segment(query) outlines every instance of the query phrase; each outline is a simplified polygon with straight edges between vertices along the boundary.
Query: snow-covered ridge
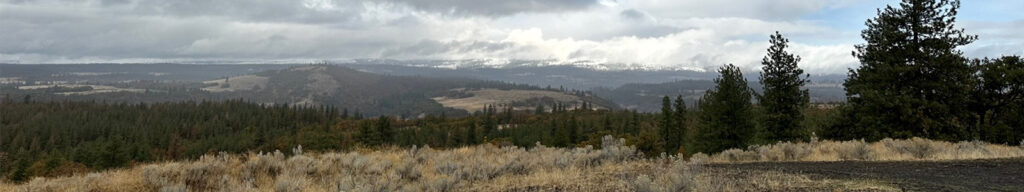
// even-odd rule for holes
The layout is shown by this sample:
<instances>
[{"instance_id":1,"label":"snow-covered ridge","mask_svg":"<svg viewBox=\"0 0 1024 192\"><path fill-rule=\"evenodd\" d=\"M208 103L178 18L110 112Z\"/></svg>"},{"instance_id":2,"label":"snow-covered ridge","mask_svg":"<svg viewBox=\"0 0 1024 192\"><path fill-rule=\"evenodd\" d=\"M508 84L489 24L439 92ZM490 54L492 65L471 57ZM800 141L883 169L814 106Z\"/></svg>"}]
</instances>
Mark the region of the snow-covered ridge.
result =
<instances>
[{"instance_id":1,"label":"snow-covered ridge","mask_svg":"<svg viewBox=\"0 0 1024 192\"><path fill-rule=\"evenodd\" d=\"M381 59L358 59L347 62L339 62L326 60L331 63L358 64L385 64L415 67L426 67L444 69L464 69L487 68L498 69L509 68L532 67L559 66L569 66L604 71L615 71L628 70L651 71L668 70L677 71L682 70L704 72L708 70L698 67L676 66L655 66L632 63L613 63L585 60L527 60L505 59L475 59L453 60L403 60Z\"/></svg>"}]
</instances>

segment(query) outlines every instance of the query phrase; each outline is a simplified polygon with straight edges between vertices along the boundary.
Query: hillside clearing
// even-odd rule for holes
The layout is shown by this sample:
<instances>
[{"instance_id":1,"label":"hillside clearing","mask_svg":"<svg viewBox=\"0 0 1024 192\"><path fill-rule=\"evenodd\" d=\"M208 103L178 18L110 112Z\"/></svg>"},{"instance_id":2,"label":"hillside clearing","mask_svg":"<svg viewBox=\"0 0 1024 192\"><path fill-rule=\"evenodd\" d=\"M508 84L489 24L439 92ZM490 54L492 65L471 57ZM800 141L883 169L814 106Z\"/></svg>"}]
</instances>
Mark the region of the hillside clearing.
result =
<instances>
[{"instance_id":1,"label":"hillside clearing","mask_svg":"<svg viewBox=\"0 0 1024 192\"><path fill-rule=\"evenodd\" d=\"M268 77L265 77L253 75L244 75L246 76L230 77L230 78L205 81L202 83L210 86L201 89L210 92L230 92L244 90L254 90L265 87L268 81Z\"/></svg>"},{"instance_id":2,"label":"hillside clearing","mask_svg":"<svg viewBox=\"0 0 1024 192\"><path fill-rule=\"evenodd\" d=\"M445 96L431 98L445 107L460 109L470 112L481 111L487 105L506 104L510 104L514 102L521 102L534 99L542 100L549 99L554 102L569 104L579 103L583 100L579 97L561 92L542 90L510 90L490 89L468 90L461 88L450 90L469 94L472 96L460 98L454 98ZM532 110L534 106L515 106L515 110Z\"/></svg>"},{"instance_id":3,"label":"hillside clearing","mask_svg":"<svg viewBox=\"0 0 1024 192\"><path fill-rule=\"evenodd\" d=\"M53 85L39 85L19 86L18 89L22 90L26 90L47 89L56 87L61 88L79 88L88 87L90 90L82 91L76 91L53 93L59 95L86 95L102 93L126 92L141 93L145 92L145 89L126 88L122 88L106 85L97 85L75 84L55 84Z\"/></svg>"}]
</instances>

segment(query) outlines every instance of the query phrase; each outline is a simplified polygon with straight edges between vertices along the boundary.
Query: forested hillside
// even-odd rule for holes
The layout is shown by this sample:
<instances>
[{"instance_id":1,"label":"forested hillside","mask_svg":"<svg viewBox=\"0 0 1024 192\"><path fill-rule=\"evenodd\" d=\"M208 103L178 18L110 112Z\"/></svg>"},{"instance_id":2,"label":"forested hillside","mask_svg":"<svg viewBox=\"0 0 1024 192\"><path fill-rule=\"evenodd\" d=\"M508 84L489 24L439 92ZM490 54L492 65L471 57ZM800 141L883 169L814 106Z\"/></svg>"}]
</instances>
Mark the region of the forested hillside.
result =
<instances>
[{"instance_id":1,"label":"forested hillside","mask_svg":"<svg viewBox=\"0 0 1024 192\"><path fill-rule=\"evenodd\" d=\"M339 110L349 110L371 115L392 115L402 118L417 118L427 114L445 113L450 116L462 116L477 112L482 105L508 105L518 108L533 108L539 106L550 108L556 104L578 106L586 104L606 108L618 108L615 104L584 91L552 88L543 88L521 84L463 78L444 77L396 76L369 73L335 65L318 64L297 66L285 69L264 71L250 74L226 77L202 82L138 80L134 81L98 83L92 80L79 83L66 82L38 85L0 85L0 91L14 98L28 97L38 101L90 101L136 103L172 102L209 100L214 101L241 99L262 104L323 105L335 107ZM469 98L475 96L474 92L483 89L501 90L522 96L514 98L486 98L474 100L477 106L466 108L452 107L453 103L439 104L440 97L451 99ZM517 94L525 90L531 94Z\"/></svg>"},{"instance_id":2,"label":"forested hillside","mask_svg":"<svg viewBox=\"0 0 1024 192\"><path fill-rule=\"evenodd\" d=\"M399 146L426 145L445 148L490 142L505 145L531 146L537 141L553 146L570 146L582 143L596 143L602 134L639 135L652 129L651 115L624 111L612 112L605 110L595 111L589 108L570 108L561 104L549 110L521 111L488 106L484 113L472 117L448 118L444 114L413 120L401 120L384 116L366 119L363 114L321 106L314 107L279 105L261 105L239 100L212 102L185 102L142 104L86 102L36 102L29 98L15 100L7 97L0 104L4 112L0 116L0 162L0 172L16 181L32 176L51 176L118 167L145 162L193 158L209 153L224 152L269 151L291 148L300 145L309 150L338 150L361 146L395 145ZM647 143L644 150L654 152L653 143ZM652 142L636 138L634 142Z\"/></svg>"}]
</instances>

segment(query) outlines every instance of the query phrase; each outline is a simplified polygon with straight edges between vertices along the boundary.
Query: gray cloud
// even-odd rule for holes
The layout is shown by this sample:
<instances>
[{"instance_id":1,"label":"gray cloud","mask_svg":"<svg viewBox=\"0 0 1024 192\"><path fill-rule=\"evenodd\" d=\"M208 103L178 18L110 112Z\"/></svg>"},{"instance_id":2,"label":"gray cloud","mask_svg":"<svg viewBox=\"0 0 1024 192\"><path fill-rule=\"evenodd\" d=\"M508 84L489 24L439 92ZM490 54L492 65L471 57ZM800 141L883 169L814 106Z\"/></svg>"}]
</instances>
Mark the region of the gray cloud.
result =
<instances>
[{"instance_id":1,"label":"gray cloud","mask_svg":"<svg viewBox=\"0 0 1024 192\"><path fill-rule=\"evenodd\" d=\"M18 55L35 59L48 57L59 59L93 58L102 59L143 58L234 58L257 59L284 57L362 57L375 56L381 49L410 40L401 38L408 30L425 31L419 18L406 15L390 16L375 12L395 11L386 7L381 10L372 10L362 3L353 1L346 4L312 5L303 2L270 0L258 1L145 1L123 0L119 1L32 1L0 2L0 29L0 51L0 55ZM411 38L423 38L415 35L404 35Z\"/></svg>"},{"instance_id":2,"label":"gray cloud","mask_svg":"<svg viewBox=\"0 0 1024 192\"><path fill-rule=\"evenodd\" d=\"M738 17L771 20L793 20L803 16L829 8L828 5L841 6L850 0L758 0L752 1L748 0L675 0L671 1L623 1L622 4L624 4L646 10L648 14L659 17L679 18L694 17Z\"/></svg>"},{"instance_id":3,"label":"gray cloud","mask_svg":"<svg viewBox=\"0 0 1024 192\"><path fill-rule=\"evenodd\" d=\"M0 0L0 62L19 61L27 63L130 61L245 60L249 61L276 60L379 58L390 59L465 59L591 61L602 64L670 68L712 69L724 63L735 63L746 69L755 69L767 45L767 35L777 29L794 40L794 50L804 58L803 66L810 72L842 72L857 61L848 55L859 38L856 30L843 30L800 18L850 0L713 1L682 0L676 1L646 0L617 1L575 0L537 0L515 1L483 0L218 0ZM963 49L970 56L994 56L1024 53L1023 19L1009 22L963 22L968 32L981 35L981 40Z\"/></svg>"},{"instance_id":4,"label":"gray cloud","mask_svg":"<svg viewBox=\"0 0 1024 192\"><path fill-rule=\"evenodd\" d=\"M404 3L410 5L419 9L436 12L460 15L474 15L497 16L508 15L520 13L534 13L555 12L579 10L584 9L597 4L597 0L428 0L391 0L389 1Z\"/></svg>"},{"instance_id":5,"label":"gray cloud","mask_svg":"<svg viewBox=\"0 0 1024 192\"><path fill-rule=\"evenodd\" d=\"M626 19L639 20L646 20L648 17L648 15L635 9L628 9L621 12L620 11L620 16L621 16Z\"/></svg>"},{"instance_id":6,"label":"gray cloud","mask_svg":"<svg viewBox=\"0 0 1024 192\"><path fill-rule=\"evenodd\" d=\"M1024 33L1020 33L1024 30L1024 19L1020 19L1011 21L999 22L969 21L962 22L967 33L979 35L979 39L973 43L963 48L966 56L979 58L984 57L997 57L1011 55L1024 55Z\"/></svg>"},{"instance_id":7,"label":"gray cloud","mask_svg":"<svg viewBox=\"0 0 1024 192\"><path fill-rule=\"evenodd\" d=\"M381 55L382 57L391 58L419 58L426 57L431 58L448 59L444 57L449 55L473 52L480 52L485 53L506 50L516 45L509 43L501 43L478 41L452 41L444 42L433 40L425 40L413 45L385 50Z\"/></svg>"}]
</instances>

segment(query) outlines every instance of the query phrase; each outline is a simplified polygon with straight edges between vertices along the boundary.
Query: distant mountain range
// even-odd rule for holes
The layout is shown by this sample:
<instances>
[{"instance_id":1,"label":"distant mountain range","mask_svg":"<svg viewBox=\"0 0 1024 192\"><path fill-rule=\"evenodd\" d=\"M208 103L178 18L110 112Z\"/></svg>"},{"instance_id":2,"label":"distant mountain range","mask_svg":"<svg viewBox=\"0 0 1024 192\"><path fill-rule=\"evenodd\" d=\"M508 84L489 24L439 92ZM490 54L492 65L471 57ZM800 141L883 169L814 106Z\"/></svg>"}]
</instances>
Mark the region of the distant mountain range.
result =
<instances>
[{"instance_id":1,"label":"distant mountain range","mask_svg":"<svg viewBox=\"0 0 1024 192\"><path fill-rule=\"evenodd\" d=\"M522 109L532 109L541 104L549 108L556 104L579 106L585 102L604 108L616 108L615 104L583 93L575 93L541 88L519 84L454 77L394 76L363 72L344 67L332 65L307 65L278 70L272 70L247 75L208 81L204 82L204 90L212 92L224 92L247 93L253 101L271 103L289 103L299 105L317 105L322 104L347 108L371 114L396 114L408 117L426 114L437 114L444 113L455 115L475 112L480 110L486 105L492 105Z\"/></svg>"},{"instance_id":2,"label":"distant mountain range","mask_svg":"<svg viewBox=\"0 0 1024 192\"><path fill-rule=\"evenodd\" d=\"M368 60L356 62L339 64L356 69L376 73L409 76L450 77L461 77L527 84L545 87L550 86L571 89L590 90L596 95L616 103L622 108L635 109L645 112L653 112L661 109L661 97L683 95L691 106L702 96L704 91L714 86L713 79L719 75L716 71L628 69L626 70L602 70L574 65L545 65L522 61L517 63L498 65L490 65L464 61L460 62L444 61L406 61L384 60ZM810 90L812 102L840 102L845 100L845 92L841 84L845 81L846 75L830 74L828 75L813 75L809 77L811 84L806 88ZM748 73L744 76L748 79L748 84L758 92L762 89L758 81L759 73Z\"/></svg>"},{"instance_id":3,"label":"distant mountain range","mask_svg":"<svg viewBox=\"0 0 1024 192\"><path fill-rule=\"evenodd\" d=\"M585 101L609 108L626 108L649 112L659 110L661 96L683 95L691 105L708 89L714 85L711 80L718 76L717 72L679 69L661 70L638 68L616 69L582 63L556 64L527 61L462 60L456 61L434 60L407 61L390 60L353 60L309 70L298 70L309 68L310 64L46 64L42 65L0 64L0 84L44 85L57 83L70 84L124 84L141 81L152 81L161 86L133 84L129 87L103 86L104 90L92 92L115 92L123 90L160 92L169 82L178 88L201 90L203 97L194 92L181 96L164 96L159 101L170 100L177 97L221 99L228 98L246 98L265 103L323 104L359 110L368 114L391 114L414 115L418 113L457 113L478 108L479 104L445 109L442 103L465 102L471 101L437 98L441 95L457 95L461 92L476 95L495 95L508 94L485 89L541 90L560 92L587 99L567 99L560 97L545 96L564 100L545 100L549 103ZM846 75L813 75L810 87L813 102L843 101L845 94L841 85ZM745 76L755 90L759 90L756 73L749 73ZM520 92L515 95L532 94L546 95L536 92ZM80 90L82 86L70 86ZM524 102L517 108L525 108Z\"/></svg>"},{"instance_id":4,"label":"distant mountain range","mask_svg":"<svg viewBox=\"0 0 1024 192\"><path fill-rule=\"evenodd\" d=\"M617 108L616 104L592 95L585 91L558 89L547 89L529 85L456 77L401 76L370 73L335 65L305 65L265 66L269 68L288 67L283 69L272 69L244 75L213 77L252 68L247 65L176 65L154 64L150 65L123 65L129 68L115 68L122 65L96 65L91 68L83 65L68 66L52 65L2 65L0 70L19 72L3 74L6 84L2 88L4 93L15 94L16 98L25 95L41 100L90 100L120 102L150 102L192 100L244 99L252 102L268 104L287 104L305 106L323 105L346 109L366 115L396 115L409 118L429 114L463 115L481 110L484 106L491 105L501 108L511 107L520 110L532 110L538 106L548 109L555 105L574 107L581 106L585 103L594 108ZM236 70L195 72L194 71L210 69L231 68ZM201 82L185 78L205 75Z\"/></svg>"}]
</instances>

